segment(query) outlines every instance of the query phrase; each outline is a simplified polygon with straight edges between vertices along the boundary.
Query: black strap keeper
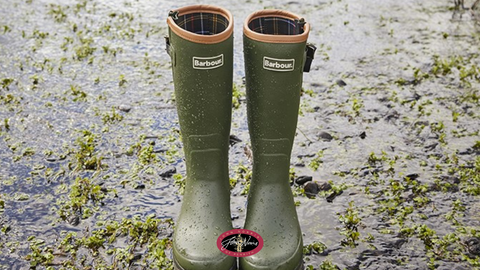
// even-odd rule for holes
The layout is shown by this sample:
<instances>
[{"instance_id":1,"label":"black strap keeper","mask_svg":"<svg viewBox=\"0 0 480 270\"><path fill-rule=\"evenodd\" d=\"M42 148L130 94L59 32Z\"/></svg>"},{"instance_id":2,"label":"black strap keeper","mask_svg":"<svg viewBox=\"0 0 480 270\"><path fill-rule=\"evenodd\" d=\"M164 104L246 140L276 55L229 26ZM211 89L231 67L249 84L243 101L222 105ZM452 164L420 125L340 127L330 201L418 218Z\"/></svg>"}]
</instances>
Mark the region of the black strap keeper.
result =
<instances>
[{"instance_id":1,"label":"black strap keeper","mask_svg":"<svg viewBox=\"0 0 480 270\"><path fill-rule=\"evenodd\" d=\"M170 40L168 36L163 37L165 38L166 48L166 52L171 56L172 56L170 50Z\"/></svg>"},{"instance_id":2,"label":"black strap keeper","mask_svg":"<svg viewBox=\"0 0 480 270\"><path fill-rule=\"evenodd\" d=\"M309 72L311 67L312 62L314 58L315 52L317 48L313 44L307 43L306 48L306 58L304 67L303 71L305 72Z\"/></svg>"}]
</instances>

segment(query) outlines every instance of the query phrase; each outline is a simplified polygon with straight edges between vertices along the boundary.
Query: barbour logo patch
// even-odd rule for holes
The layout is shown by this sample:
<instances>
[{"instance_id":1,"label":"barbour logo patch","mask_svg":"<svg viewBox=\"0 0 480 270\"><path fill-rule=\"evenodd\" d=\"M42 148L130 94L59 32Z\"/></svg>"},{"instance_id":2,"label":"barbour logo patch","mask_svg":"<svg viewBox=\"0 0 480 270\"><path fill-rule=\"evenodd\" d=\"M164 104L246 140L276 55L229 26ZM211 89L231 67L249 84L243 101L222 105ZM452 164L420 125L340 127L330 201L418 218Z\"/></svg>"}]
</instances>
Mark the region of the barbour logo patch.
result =
<instances>
[{"instance_id":1,"label":"barbour logo patch","mask_svg":"<svg viewBox=\"0 0 480 270\"><path fill-rule=\"evenodd\" d=\"M267 57L263 57L263 65L264 69L275 71L293 71L295 66L295 59L279 59Z\"/></svg>"},{"instance_id":2,"label":"barbour logo patch","mask_svg":"<svg viewBox=\"0 0 480 270\"><path fill-rule=\"evenodd\" d=\"M222 53L221 55L210 57L194 57L192 58L193 64L193 68L196 69L200 69L204 70L209 69L214 69L223 66L224 59L224 55Z\"/></svg>"}]
</instances>

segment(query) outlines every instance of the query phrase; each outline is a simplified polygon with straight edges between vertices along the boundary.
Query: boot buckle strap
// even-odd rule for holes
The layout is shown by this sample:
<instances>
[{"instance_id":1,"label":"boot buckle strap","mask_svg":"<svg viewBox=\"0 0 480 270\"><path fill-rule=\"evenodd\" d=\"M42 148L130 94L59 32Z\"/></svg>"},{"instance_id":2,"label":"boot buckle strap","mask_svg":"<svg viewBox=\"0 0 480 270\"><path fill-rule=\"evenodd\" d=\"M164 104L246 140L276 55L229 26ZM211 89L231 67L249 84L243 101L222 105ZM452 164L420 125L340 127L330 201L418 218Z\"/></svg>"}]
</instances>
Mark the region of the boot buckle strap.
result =
<instances>
[{"instance_id":1,"label":"boot buckle strap","mask_svg":"<svg viewBox=\"0 0 480 270\"><path fill-rule=\"evenodd\" d=\"M170 56L172 64L172 66L176 66L176 61L175 57L174 48L172 45L168 36L163 37L165 38L166 51L169 56Z\"/></svg>"},{"instance_id":2,"label":"boot buckle strap","mask_svg":"<svg viewBox=\"0 0 480 270\"><path fill-rule=\"evenodd\" d=\"M317 48L313 44L309 43L307 43L305 51L305 55L306 55L304 67L303 71L305 72L309 72L311 67L312 61L313 61L315 52Z\"/></svg>"},{"instance_id":3,"label":"boot buckle strap","mask_svg":"<svg viewBox=\"0 0 480 270\"><path fill-rule=\"evenodd\" d=\"M171 49L170 38L167 36L163 37L165 38L166 50L167 53L171 56L172 56L171 53Z\"/></svg>"}]
</instances>

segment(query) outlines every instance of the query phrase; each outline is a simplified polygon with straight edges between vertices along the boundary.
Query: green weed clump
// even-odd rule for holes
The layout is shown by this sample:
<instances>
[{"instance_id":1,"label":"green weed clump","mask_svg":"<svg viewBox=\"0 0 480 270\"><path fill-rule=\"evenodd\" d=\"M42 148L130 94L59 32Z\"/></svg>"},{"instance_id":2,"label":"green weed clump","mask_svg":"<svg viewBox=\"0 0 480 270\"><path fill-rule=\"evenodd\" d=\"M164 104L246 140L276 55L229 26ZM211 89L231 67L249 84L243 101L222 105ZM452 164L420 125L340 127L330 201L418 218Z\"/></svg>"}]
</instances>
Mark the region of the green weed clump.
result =
<instances>
[{"instance_id":1,"label":"green weed clump","mask_svg":"<svg viewBox=\"0 0 480 270\"><path fill-rule=\"evenodd\" d=\"M71 85L70 88L70 94L74 97L73 100L74 102L81 101L86 101L87 97L87 93L86 93L80 89L80 87L75 85Z\"/></svg>"},{"instance_id":2,"label":"green weed clump","mask_svg":"<svg viewBox=\"0 0 480 270\"><path fill-rule=\"evenodd\" d=\"M303 247L303 251L304 255L310 255L315 252L315 253L320 254L324 252L327 248L327 246L321 242L313 242L313 243L306 245Z\"/></svg>"},{"instance_id":3,"label":"green weed clump","mask_svg":"<svg viewBox=\"0 0 480 270\"><path fill-rule=\"evenodd\" d=\"M355 247L359 244L357 242L360 238L360 233L358 230L359 224L360 226L361 219L358 214L358 210L355 206L353 201L350 201L348 207L343 215L339 213L339 221L345 226L340 230L340 234L346 237L341 241L342 246Z\"/></svg>"},{"instance_id":4,"label":"green weed clump","mask_svg":"<svg viewBox=\"0 0 480 270\"><path fill-rule=\"evenodd\" d=\"M241 192L241 195L246 195L249 193L251 180L252 178L252 170L248 166L242 165L238 165L238 166L235 171L235 175L233 179L231 182L232 184L232 181L237 183L238 182L242 182L240 183L244 186Z\"/></svg>"},{"instance_id":5,"label":"green weed clump","mask_svg":"<svg viewBox=\"0 0 480 270\"><path fill-rule=\"evenodd\" d=\"M472 164L466 164L460 165L452 169L451 173L458 175L460 182L460 190L465 193L475 196L480 196L480 156L477 156L475 160Z\"/></svg>"},{"instance_id":6,"label":"green weed clump","mask_svg":"<svg viewBox=\"0 0 480 270\"><path fill-rule=\"evenodd\" d=\"M1 215L4 211L5 207L5 202L2 198L2 196L0 193L0 213Z\"/></svg>"},{"instance_id":7,"label":"green weed clump","mask_svg":"<svg viewBox=\"0 0 480 270\"><path fill-rule=\"evenodd\" d=\"M442 211L436 208L436 202L431 199L432 194L439 192L462 192L469 198L480 195L480 157L476 157L474 161L469 161L462 163L456 154L446 155L441 166L437 164L437 171L447 174L435 180L433 185L420 182L418 173L405 176L401 173L396 173L393 168L398 157L391 158L384 152L381 157L371 153L366 162L372 168L383 168L379 172L373 175L376 192L374 209L377 215L390 225L387 229L378 230L379 233L394 235L408 239L413 238L419 240L422 244L429 269L435 269L439 261L454 262L465 262L475 269L480 266L479 255L471 251L472 247L467 244L468 239L479 239L480 231L477 227L470 227L465 224L467 206L462 199L457 199L451 203L451 209L443 214L444 221L452 227L445 233L440 233L427 222L430 218L429 212ZM430 129L441 138L441 134L445 134L445 125L441 122L430 124ZM351 232L347 227L343 229L345 235L353 239ZM342 217L349 216L353 219L354 215L347 211ZM475 151L476 143L470 148ZM390 169L385 169L386 164L390 165Z\"/></svg>"},{"instance_id":8,"label":"green weed clump","mask_svg":"<svg viewBox=\"0 0 480 270\"><path fill-rule=\"evenodd\" d=\"M307 270L312 270L316 269L323 270L340 270L340 268L336 265L329 259L325 260L317 267L319 268L315 268L311 265L308 265L304 268Z\"/></svg>"},{"instance_id":9,"label":"green weed clump","mask_svg":"<svg viewBox=\"0 0 480 270\"><path fill-rule=\"evenodd\" d=\"M320 264L318 269L321 270L339 270L340 268L331 261L330 260L326 260L324 261Z\"/></svg>"},{"instance_id":10,"label":"green weed clump","mask_svg":"<svg viewBox=\"0 0 480 270\"><path fill-rule=\"evenodd\" d=\"M0 80L0 85L2 86L2 90L3 89L9 90L9 86L14 82L14 79L10 78L2 78L4 79Z\"/></svg>"},{"instance_id":11,"label":"green weed clump","mask_svg":"<svg viewBox=\"0 0 480 270\"><path fill-rule=\"evenodd\" d=\"M114 107L112 107L111 111L103 114L102 116L102 120L104 124L114 124L122 121L123 120L123 116L116 111Z\"/></svg>"},{"instance_id":12,"label":"green weed clump","mask_svg":"<svg viewBox=\"0 0 480 270\"><path fill-rule=\"evenodd\" d=\"M74 152L75 157L76 161L76 165L77 169L94 170L99 169L101 166L102 157L97 155L96 144L97 136L90 131L86 130L81 131L82 135L75 140L78 148Z\"/></svg>"},{"instance_id":13,"label":"green weed clump","mask_svg":"<svg viewBox=\"0 0 480 270\"><path fill-rule=\"evenodd\" d=\"M60 23L66 22L67 16L65 12L65 8L64 7L60 5L50 4L50 9L48 13L48 14L52 16L55 22Z\"/></svg>"},{"instance_id":14,"label":"green weed clump","mask_svg":"<svg viewBox=\"0 0 480 270\"><path fill-rule=\"evenodd\" d=\"M172 244L170 239L166 236L174 225L171 219L158 219L153 215L148 215L143 222L138 216L129 219L125 218L121 222L113 221L99 222L94 230L81 233L75 232L63 232L63 238L55 244L46 244L44 240L37 239L33 236L29 238L29 244L31 251L25 258L30 262L30 266L34 269L39 266L43 266L47 269L53 269L52 264L55 259L56 265L61 265L63 269L81 270L86 269L104 269L108 270L129 269L134 264L151 269L162 269L173 270L172 261L166 256L166 250L170 249ZM87 261L84 255L85 251L93 257L93 261Z\"/></svg>"},{"instance_id":15,"label":"green weed clump","mask_svg":"<svg viewBox=\"0 0 480 270\"><path fill-rule=\"evenodd\" d=\"M232 94L232 105L234 109L238 109L239 108L241 103L241 99L245 96L245 92L244 91L240 91L240 87L235 84L233 85Z\"/></svg>"},{"instance_id":16,"label":"green weed clump","mask_svg":"<svg viewBox=\"0 0 480 270\"><path fill-rule=\"evenodd\" d=\"M471 83L475 81L480 83L480 67L476 63L475 59L478 59L478 55L473 55L466 57L459 56L455 55L449 57L443 58L434 54L432 67L428 71L424 72L418 68L414 68L414 84L420 83L423 80L435 77L458 76L454 78L459 79L462 86L472 87Z\"/></svg>"},{"instance_id":17,"label":"green weed clump","mask_svg":"<svg viewBox=\"0 0 480 270\"><path fill-rule=\"evenodd\" d=\"M320 167L322 163L323 165L323 161L322 159L324 155L324 151L322 150L321 150L317 152L314 158L312 158L312 159L308 165L308 167L312 169L313 171L317 171Z\"/></svg>"},{"instance_id":18,"label":"green weed clump","mask_svg":"<svg viewBox=\"0 0 480 270\"><path fill-rule=\"evenodd\" d=\"M89 206L89 202L92 202L94 206L102 201L105 197L105 191L100 185L96 184L89 178L85 178L77 177L74 184L71 186L67 201L57 201L61 205L58 211L59 216L64 220L71 219L76 216L84 218L84 219L90 217L93 213L91 207Z\"/></svg>"},{"instance_id":19,"label":"green weed clump","mask_svg":"<svg viewBox=\"0 0 480 270\"><path fill-rule=\"evenodd\" d=\"M75 52L76 58L77 60L81 61L85 59L90 58L89 62L90 64L93 60L92 54L96 51L96 47L92 47L93 39L91 38L81 38L80 41L81 41L81 45L75 48Z\"/></svg>"}]
</instances>

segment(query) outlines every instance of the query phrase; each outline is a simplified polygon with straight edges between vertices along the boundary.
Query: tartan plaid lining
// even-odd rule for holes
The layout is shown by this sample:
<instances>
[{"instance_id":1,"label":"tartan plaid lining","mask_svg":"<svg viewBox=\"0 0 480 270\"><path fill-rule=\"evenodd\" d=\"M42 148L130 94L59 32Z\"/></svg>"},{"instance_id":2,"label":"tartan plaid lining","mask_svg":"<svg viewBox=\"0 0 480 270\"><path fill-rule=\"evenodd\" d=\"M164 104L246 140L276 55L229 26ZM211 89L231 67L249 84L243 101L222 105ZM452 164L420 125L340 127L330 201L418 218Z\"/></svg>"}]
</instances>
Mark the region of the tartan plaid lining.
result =
<instances>
[{"instance_id":1,"label":"tartan plaid lining","mask_svg":"<svg viewBox=\"0 0 480 270\"><path fill-rule=\"evenodd\" d=\"M177 25L185 30L196 34L205 35L212 35L220 33L224 31L227 27L229 23L227 19L223 16L219 14L209 13L205 13L195 13L187 14L179 16L175 21Z\"/></svg>"},{"instance_id":2,"label":"tartan plaid lining","mask_svg":"<svg viewBox=\"0 0 480 270\"><path fill-rule=\"evenodd\" d=\"M297 35L303 33L303 28L294 20L289 19L280 17L261 17L250 21L248 25L251 30L258 33L272 35Z\"/></svg>"}]
</instances>

